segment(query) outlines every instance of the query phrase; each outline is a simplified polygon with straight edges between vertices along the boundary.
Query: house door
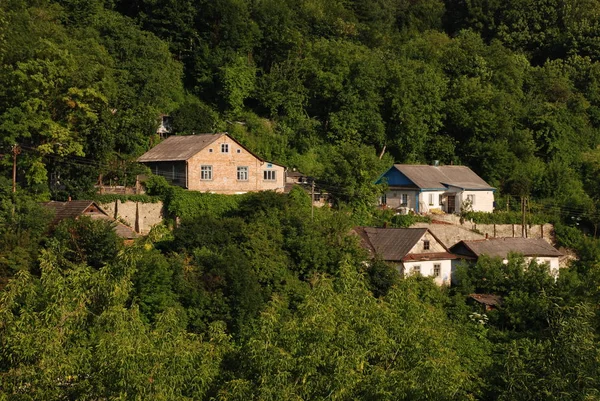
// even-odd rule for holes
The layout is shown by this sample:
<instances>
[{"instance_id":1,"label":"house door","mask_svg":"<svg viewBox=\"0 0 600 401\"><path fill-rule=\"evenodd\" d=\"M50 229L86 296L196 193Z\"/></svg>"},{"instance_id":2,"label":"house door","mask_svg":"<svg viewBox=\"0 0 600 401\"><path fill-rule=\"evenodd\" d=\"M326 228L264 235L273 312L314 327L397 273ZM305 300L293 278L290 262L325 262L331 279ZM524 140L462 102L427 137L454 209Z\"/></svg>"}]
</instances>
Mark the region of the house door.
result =
<instances>
[{"instance_id":1,"label":"house door","mask_svg":"<svg viewBox=\"0 0 600 401\"><path fill-rule=\"evenodd\" d=\"M448 195L447 200L447 213L454 213L455 211L455 195Z\"/></svg>"}]
</instances>

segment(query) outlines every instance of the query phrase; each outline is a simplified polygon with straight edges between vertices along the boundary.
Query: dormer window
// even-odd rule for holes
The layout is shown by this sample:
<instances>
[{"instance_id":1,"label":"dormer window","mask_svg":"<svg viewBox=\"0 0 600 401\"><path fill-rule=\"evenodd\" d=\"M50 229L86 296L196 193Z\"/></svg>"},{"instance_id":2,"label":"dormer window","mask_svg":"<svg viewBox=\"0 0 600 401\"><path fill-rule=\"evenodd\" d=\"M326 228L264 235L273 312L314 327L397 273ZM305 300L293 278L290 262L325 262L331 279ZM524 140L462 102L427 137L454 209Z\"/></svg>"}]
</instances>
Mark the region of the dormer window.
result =
<instances>
[{"instance_id":1,"label":"dormer window","mask_svg":"<svg viewBox=\"0 0 600 401\"><path fill-rule=\"evenodd\" d=\"M229 144L224 143L222 144L221 145L221 152L224 153L229 153Z\"/></svg>"}]
</instances>

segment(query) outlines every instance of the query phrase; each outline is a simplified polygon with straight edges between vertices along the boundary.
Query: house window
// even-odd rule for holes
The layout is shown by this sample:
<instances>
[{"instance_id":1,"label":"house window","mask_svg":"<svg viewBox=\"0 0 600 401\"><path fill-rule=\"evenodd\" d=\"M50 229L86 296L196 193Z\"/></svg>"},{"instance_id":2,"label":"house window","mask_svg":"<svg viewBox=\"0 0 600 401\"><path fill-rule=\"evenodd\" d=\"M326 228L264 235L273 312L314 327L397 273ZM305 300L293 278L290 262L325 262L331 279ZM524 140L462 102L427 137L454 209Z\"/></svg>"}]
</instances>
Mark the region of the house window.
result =
<instances>
[{"instance_id":1,"label":"house window","mask_svg":"<svg viewBox=\"0 0 600 401\"><path fill-rule=\"evenodd\" d=\"M441 193L439 196L439 200L438 201L440 202L437 204L441 206L443 203L443 196Z\"/></svg>"},{"instance_id":2,"label":"house window","mask_svg":"<svg viewBox=\"0 0 600 401\"><path fill-rule=\"evenodd\" d=\"M401 196L401 206L408 206L408 194L403 193Z\"/></svg>"},{"instance_id":3,"label":"house window","mask_svg":"<svg viewBox=\"0 0 600 401\"><path fill-rule=\"evenodd\" d=\"M424 242L423 246L424 250L429 250L430 248L430 241L428 240L424 240Z\"/></svg>"},{"instance_id":4,"label":"house window","mask_svg":"<svg viewBox=\"0 0 600 401\"><path fill-rule=\"evenodd\" d=\"M270 170L265 170L263 173L263 179L266 181L275 181L276 179L276 171Z\"/></svg>"},{"instance_id":5,"label":"house window","mask_svg":"<svg viewBox=\"0 0 600 401\"><path fill-rule=\"evenodd\" d=\"M221 153L229 153L229 144L224 143L222 144L221 145Z\"/></svg>"},{"instance_id":6,"label":"house window","mask_svg":"<svg viewBox=\"0 0 600 401\"><path fill-rule=\"evenodd\" d=\"M237 149L237 153L240 154L241 153L241 149Z\"/></svg>"},{"instance_id":7,"label":"house window","mask_svg":"<svg viewBox=\"0 0 600 401\"><path fill-rule=\"evenodd\" d=\"M441 264L434 264L433 271L434 278L435 277L440 277L441 273Z\"/></svg>"},{"instance_id":8,"label":"house window","mask_svg":"<svg viewBox=\"0 0 600 401\"><path fill-rule=\"evenodd\" d=\"M473 194L469 194L471 195L467 195L467 201L470 202L471 206L474 206L475 204L475 195Z\"/></svg>"},{"instance_id":9,"label":"house window","mask_svg":"<svg viewBox=\"0 0 600 401\"><path fill-rule=\"evenodd\" d=\"M385 193L381 196L380 200L380 204L382 205L386 205L387 203L387 197Z\"/></svg>"},{"instance_id":10,"label":"house window","mask_svg":"<svg viewBox=\"0 0 600 401\"><path fill-rule=\"evenodd\" d=\"M433 206L434 204L434 196L433 194L429 194L428 199L429 197L429 206Z\"/></svg>"},{"instance_id":11,"label":"house window","mask_svg":"<svg viewBox=\"0 0 600 401\"><path fill-rule=\"evenodd\" d=\"M211 148L209 148L209 153L212 153L213 151L213 149Z\"/></svg>"},{"instance_id":12,"label":"house window","mask_svg":"<svg viewBox=\"0 0 600 401\"><path fill-rule=\"evenodd\" d=\"M416 265L412 267L412 274L416 275L421 274L421 267L420 265Z\"/></svg>"},{"instance_id":13,"label":"house window","mask_svg":"<svg viewBox=\"0 0 600 401\"><path fill-rule=\"evenodd\" d=\"M240 181L247 181L248 179L248 167L244 166L242 167L237 167L237 180Z\"/></svg>"},{"instance_id":14,"label":"house window","mask_svg":"<svg viewBox=\"0 0 600 401\"><path fill-rule=\"evenodd\" d=\"M212 166L208 165L202 165L201 168L201 180L212 180Z\"/></svg>"}]
</instances>

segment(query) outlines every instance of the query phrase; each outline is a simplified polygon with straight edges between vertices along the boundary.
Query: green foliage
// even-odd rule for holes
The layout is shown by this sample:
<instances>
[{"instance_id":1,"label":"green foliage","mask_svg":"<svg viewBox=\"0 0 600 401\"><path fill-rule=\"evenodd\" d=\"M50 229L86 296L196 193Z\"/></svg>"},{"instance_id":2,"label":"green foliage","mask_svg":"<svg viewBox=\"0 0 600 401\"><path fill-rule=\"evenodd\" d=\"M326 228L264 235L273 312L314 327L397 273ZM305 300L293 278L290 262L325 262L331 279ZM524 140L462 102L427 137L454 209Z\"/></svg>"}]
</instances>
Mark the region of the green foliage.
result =
<instances>
[{"instance_id":1,"label":"green foliage","mask_svg":"<svg viewBox=\"0 0 600 401\"><path fill-rule=\"evenodd\" d=\"M235 208L243 197L243 195L225 195L187 191L178 187L171 187L165 198L165 205L166 209L171 215L188 219L196 218L203 215L217 216L221 216Z\"/></svg>"},{"instance_id":2,"label":"green foliage","mask_svg":"<svg viewBox=\"0 0 600 401\"><path fill-rule=\"evenodd\" d=\"M156 203L162 200L160 196L144 194L129 195L109 194L94 194L92 197L93 200L101 204L115 203L113 202L117 201L122 203L129 202L152 203Z\"/></svg>"},{"instance_id":3,"label":"green foliage","mask_svg":"<svg viewBox=\"0 0 600 401\"><path fill-rule=\"evenodd\" d=\"M99 271L79 264L68 270L60 269L57 254L60 250L45 250L40 260L41 277L36 277L25 271L21 272L3 292L0 301L0 368L3 378L0 396L17 399L57 399L142 398L146 397L169 400L189 398L198 399L205 397L210 386L217 376L222 359L229 346L229 340L221 324L211 325L209 340L184 331L177 312L171 309L158 316L154 325L145 323L137 307L125 305L130 291L130 269L121 270L110 267ZM128 264L124 255L116 263Z\"/></svg>"},{"instance_id":4,"label":"green foliage","mask_svg":"<svg viewBox=\"0 0 600 401\"><path fill-rule=\"evenodd\" d=\"M502 211L497 211L492 213L468 211L461 215L466 220L471 220L476 223L481 224L522 224L523 220L522 212L508 211L510 212ZM556 216L546 214L538 212L539 213L526 213L526 224L548 224L556 221Z\"/></svg>"},{"instance_id":5,"label":"green foliage","mask_svg":"<svg viewBox=\"0 0 600 401\"><path fill-rule=\"evenodd\" d=\"M212 108L191 96L187 96L186 101L171 113L173 131L178 134L185 135L208 133L216 132L217 124L219 120L217 113Z\"/></svg>"},{"instance_id":6,"label":"green foliage","mask_svg":"<svg viewBox=\"0 0 600 401\"><path fill-rule=\"evenodd\" d=\"M399 228L408 228L412 226L416 223L431 223L431 217L414 214L405 214L407 215L398 214L392 210L374 210L372 219L368 225L372 226L381 227L385 226Z\"/></svg>"},{"instance_id":7,"label":"green foliage","mask_svg":"<svg viewBox=\"0 0 600 401\"><path fill-rule=\"evenodd\" d=\"M35 266L39 250L39 246L48 230L53 214L37 203L36 199L19 191L15 194L10 193L12 187L8 181L0 178L0 287L17 271L31 269Z\"/></svg>"},{"instance_id":8,"label":"green foliage","mask_svg":"<svg viewBox=\"0 0 600 401\"><path fill-rule=\"evenodd\" d=\"M252 335L240 353L247 375L229 381L219 394L222 400L260 397L294 399L312 399L326 397L337 399L369 399L373 398L396 399L447 399L458 395L469 398L478 385L470 376L467 359L460 348L470 340L458 334L441 309L426 307L418 296L418 284L412 281L391 291L384 301L373 298L358 275L352 272L354 268L346 265L340 278L335 281L321 277L315 278L314 288L295 312L291 313L284 300L276 297L262 315ZM471 355L479 354L478 346L472 342Z\"/></svg>"},{"instance_id":9,"label":"green foliage","mask_svg":"<svg viewBox=\"0 0 600 401\"><path fill-rule=\"evenodd\" d=\"M60 222L56 228L53 236L58 242L63 257L75 264L79 264L83 263L96 269L102 268L116 257L122 242L114 230L114 224L111 220L95 219L86 216L82 216L77 219L66 219Z\"/></svg>"}]
</instances>

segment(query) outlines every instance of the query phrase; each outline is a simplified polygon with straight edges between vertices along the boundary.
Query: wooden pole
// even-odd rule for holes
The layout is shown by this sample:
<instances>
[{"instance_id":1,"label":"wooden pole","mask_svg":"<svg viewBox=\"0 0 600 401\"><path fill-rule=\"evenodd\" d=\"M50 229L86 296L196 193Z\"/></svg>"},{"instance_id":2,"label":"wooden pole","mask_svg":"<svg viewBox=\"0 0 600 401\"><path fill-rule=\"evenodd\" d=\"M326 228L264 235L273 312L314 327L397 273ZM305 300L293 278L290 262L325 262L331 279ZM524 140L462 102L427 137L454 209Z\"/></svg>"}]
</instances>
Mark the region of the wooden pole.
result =
<instances>
[{"instance_id":1,"label":"wooden pole","mask_svg":"<svg viewBox=\"0 0 600 401\"><path fill-rule=\"evenodd\" d=\"M311 183L311 220L314 220L314 201L315 185L314 178Z\"/></svg>"},{"instance_id":2,"label":"wooden pole","mask_svg":"<svg viewBox=\"0 0 600 401\"><path fill-rule=\"evenodd\" d=\"M17 155L21 153L21 151L20 147L16 144L12 146L13 160L13 175L12 192L15 193L16 191L16 182L17 162Z\"/></svg>"},{"instance_id":3,"label":"wooden pole","mask_svg":"<svg viewBox=\"0 0 600 401\"><path fill-rule=\"evenodd\" d=\"M522 230L521 234L522 238L525 238L526 237L525 226L526 217L525 216L525 199L522 195L521 199L521 203L522 221Z\"/></svg>"}]
</instances>

